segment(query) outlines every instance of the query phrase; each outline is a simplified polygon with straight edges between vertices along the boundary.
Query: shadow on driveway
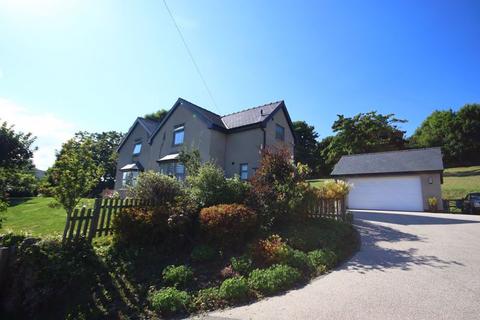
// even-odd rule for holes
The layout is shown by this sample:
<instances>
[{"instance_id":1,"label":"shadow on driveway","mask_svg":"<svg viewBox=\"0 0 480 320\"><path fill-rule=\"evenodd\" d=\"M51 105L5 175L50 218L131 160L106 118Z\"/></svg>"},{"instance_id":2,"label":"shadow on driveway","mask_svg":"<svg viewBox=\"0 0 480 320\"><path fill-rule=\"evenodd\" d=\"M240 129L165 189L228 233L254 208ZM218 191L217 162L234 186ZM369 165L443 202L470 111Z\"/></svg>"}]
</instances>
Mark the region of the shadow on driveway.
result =
<instances>
[{"instance_id":1,"label":"shadow on driveway","mask_svg":"<svg viewBox=\"0 0 480 320\"><path fill-rule=\"evenodd\" d=\"M370 212L363 212L351 210L354 214L356 219L380 222L403 225L433 225L456 224L480 223L480 221L474 220L455 219L447 218L448 214L437 214L440 216L436 217L423 215L421 215L394 213Z\"/></svg>"},{"instance_id":2,"label":"shadow on driveway","mask_svg":"<svg viewBox=\"0 0 480 320\"><path fill-rule=\"evenodd\" d=\"M378 213L355 213L355 217L354 224L361 237L361 249L352 259L341 268L355 271L363 273L374 270L383 271L393 268L404 270L409 270L416 266L426 266L443 269L452 265L463 266L463 264L456 261L443 260L436 256L432 255L422 255L418 254L417 244L428 240L417 235L397 230L397 229L369 222L368 220L402 224L403 225L414 224L441 224L436 218L429 219L427 217L391 214L381 214L377 217ZM439 220L447 220L447 223L467 223L460 220L448 219L437 219ZM402 242L408 242L408 249L404 249L405 243L398 245ZM474 221L468 221L468 223L474 223Z\"/></svg>"}]
</instances>

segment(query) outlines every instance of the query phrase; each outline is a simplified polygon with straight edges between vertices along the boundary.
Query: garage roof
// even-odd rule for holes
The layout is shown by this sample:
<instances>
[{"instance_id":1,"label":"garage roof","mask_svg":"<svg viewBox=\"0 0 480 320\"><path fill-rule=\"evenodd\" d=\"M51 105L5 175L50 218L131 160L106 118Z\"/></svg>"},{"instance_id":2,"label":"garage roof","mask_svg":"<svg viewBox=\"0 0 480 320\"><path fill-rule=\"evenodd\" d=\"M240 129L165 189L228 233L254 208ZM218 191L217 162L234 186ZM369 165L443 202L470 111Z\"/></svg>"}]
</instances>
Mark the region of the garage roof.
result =
<instances>
[{"instance_id":1,"label":"garage roof","mask_svg":"<svg viewBox=\"0 0 480 320\"><path fill-rule=\"evenodd\" d=\"M422 149L412 149L397 151L384 152L349 155L343 156L335 166L331 174L333 176L359 175L397 173L423 172L428 171L443 171L442 153L440 148L424 148Z\"/></svg>"}]
</instances>

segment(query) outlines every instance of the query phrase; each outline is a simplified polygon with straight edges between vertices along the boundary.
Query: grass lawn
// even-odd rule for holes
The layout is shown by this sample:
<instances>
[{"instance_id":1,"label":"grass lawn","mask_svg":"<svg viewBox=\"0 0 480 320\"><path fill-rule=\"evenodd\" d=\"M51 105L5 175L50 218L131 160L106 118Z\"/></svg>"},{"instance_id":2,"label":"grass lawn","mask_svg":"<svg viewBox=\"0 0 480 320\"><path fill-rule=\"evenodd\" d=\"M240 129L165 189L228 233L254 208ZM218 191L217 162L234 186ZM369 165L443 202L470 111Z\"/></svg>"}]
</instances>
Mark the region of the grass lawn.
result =
<instances>
[{"instance_id":1,"label":"grass lawn","mask_svg":"<svg viewBox=\"0 0 480 320\"><path fill-rule=\"evenodd\" d=\"M468 167L459 167L446 169L444 172L444 182L442 186L442 197L445 199L460 199L465 197L467 193L474 192L480 192L480 166L472 166Z\"/></svg>"},{"instance_id":2,"label":"grass lawn","mask_svg":"<svg viewBox=\"0 0 480 320\"><path fill-rule=\"evenodd\" d=\"M2 215L4 219L0 233L4 233L9 231L18 232L27 232L35 236L62 234L65 226L66 214L65 210L61 207L51 207L48 205L54 202L54 198L42 197L34 197L30 198L12 198L9 206L6 212Z\"/></svg>"}]
</instances>

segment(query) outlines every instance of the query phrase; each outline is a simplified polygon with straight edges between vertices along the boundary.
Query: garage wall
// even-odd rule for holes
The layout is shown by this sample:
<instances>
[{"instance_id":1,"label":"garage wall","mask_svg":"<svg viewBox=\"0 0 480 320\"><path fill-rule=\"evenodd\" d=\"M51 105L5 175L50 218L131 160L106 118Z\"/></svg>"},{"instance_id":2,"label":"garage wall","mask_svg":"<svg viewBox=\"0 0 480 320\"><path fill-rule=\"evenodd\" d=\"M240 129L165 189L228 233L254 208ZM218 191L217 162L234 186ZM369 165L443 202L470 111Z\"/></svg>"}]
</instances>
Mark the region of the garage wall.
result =
<instances>
[{"instance_id":1,"label":"garage wall","mask_svg":"<svg viewBox=\"0 0 480 320\"><path fill-rule=\"evenodd\" d=\"M442 197L441 190L441 177L440 173L432 173L430 174L420 174L421 181L422 187L422 192L424 203L424 210L428 210L429 208L428 202L428 198L433 197L437 198L438 209L441 210ZM429 178L433 179L432 180L432 184L429 183Z\"/></svg>"}]
</instances>

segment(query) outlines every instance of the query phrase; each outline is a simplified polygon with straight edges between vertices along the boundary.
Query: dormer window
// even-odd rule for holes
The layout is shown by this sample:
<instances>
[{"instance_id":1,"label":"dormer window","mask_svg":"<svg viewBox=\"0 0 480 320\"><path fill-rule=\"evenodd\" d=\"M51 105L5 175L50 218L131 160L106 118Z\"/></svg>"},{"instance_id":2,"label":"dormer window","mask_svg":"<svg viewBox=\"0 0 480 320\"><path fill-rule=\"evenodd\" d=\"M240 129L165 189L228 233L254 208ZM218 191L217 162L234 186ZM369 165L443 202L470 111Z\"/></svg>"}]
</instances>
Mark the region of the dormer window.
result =
<instances>
[{"instance_id":1,"label":"dormer window","mask_svg":"<svg viewBox=\"0 0 480 320\"><path fill-rule=\"evenodd\" d=\"M277 140L284 141L285 139L285 128L282 126L278 124L276 124L276 127L275 136Z\"/></svg>"},{"instance_id":2,"label":"dormer window","mask_svg":"<svg viewBox=\"0 0 480 320\"><path fill-rule=\"evenodd\" d=\"M139 142L135 144L133 150L133 156L138 156L141 152L142 144L143 143Z\"/></svg>"},{"instance_id":3,"label":"dormer window","mask_svg":"<svg viewBox=\"0 0 480 320\"><path fill-rule=\"evenodd\" d=\"M183 144L184 140L184 125L179 125L174 128L173 139L173 146L178 146Z\"/></svg>"}]
</instances>

